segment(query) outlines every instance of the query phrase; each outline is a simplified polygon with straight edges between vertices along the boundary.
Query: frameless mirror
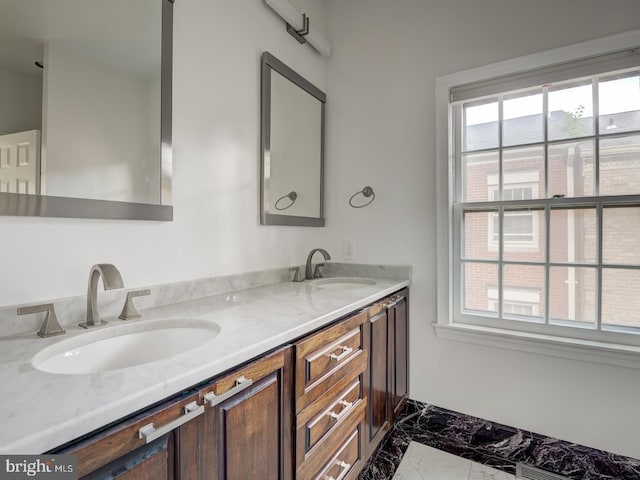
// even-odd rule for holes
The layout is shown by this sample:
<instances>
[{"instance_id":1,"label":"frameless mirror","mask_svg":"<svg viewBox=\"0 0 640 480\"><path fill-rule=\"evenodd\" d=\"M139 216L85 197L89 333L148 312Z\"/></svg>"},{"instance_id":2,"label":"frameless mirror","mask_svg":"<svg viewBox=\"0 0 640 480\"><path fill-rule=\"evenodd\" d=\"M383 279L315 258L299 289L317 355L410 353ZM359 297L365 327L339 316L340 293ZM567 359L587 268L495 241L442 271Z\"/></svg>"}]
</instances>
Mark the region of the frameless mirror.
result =
<instances>
[{"instance_id":1,"label":"frameless mirror","mask_svg":"<svg viewBox=\"0 0 640 480\"><path fill-rule=\"evenodd\" d=\"M324 128L326 95L320 90L266 51L262 56L262 97L261 224L276 225L324 226L323 188L324 174Z\"/></svg>"},{"instance_id":2,"label":"frameless mirror","mask_svg":"<svg viewBox=\"0 0 640 480\"><path fill-rule=\"evenodd\" d=\"M1 0L0 5L0 214L5 215L171 220L171 73L173 0Z\"/></svg>"}]
</instances>

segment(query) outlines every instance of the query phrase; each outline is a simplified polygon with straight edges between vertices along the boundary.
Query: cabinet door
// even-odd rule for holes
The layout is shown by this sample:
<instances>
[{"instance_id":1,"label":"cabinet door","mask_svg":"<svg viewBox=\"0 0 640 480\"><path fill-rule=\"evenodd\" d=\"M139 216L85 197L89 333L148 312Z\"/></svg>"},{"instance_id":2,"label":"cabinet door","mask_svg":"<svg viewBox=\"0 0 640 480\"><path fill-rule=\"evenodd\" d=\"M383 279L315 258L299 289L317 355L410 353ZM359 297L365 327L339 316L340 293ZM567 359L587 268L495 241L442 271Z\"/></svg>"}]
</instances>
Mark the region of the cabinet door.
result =
<instances>
[{"instance_id":1,"label":"cabinet door","mask_svg":"<svg viewBox=\"0 0 640 480\"><path fill-rule=\"evenodd\" d=\"M368 326L366 333L366 340L369 353L369 361L368 368L365 374L365 386L368 396L368 402L366 416L367 435L366 440L368 454L372 452L380 442L390 427L390 413L388 397L389 364L388 351L388 321L387 312L383 304L376 304L370 308Z\"/></svg>"},{"instance_id":2,"label":"cabinet door","mask_svg":"<svg viewBox=\"0 0 640 480\"><path fill-rule=\"evenodd\" d=\"M148 410L103 431L76 443L69 447L54 452L78 455L78 477L90 479L99 478L116 478L120 480L151 480L162 479L171 480L175 478L176 452L176 429L182 424L196 421L204 410L196 406L197 396L193 395L186 397L180 397ZM148 437L144 438L141 432L147 432ZM149 432L150 427L156 431Z\"/></svg>"},{"instance_id":3,"label":"cabinet door","mask_svg":"<svg viewBox=\"0 0 640 480\"><path fill-rule=\"evenodd\" d=\"M389 344L391 361L390 378L390 388L391 406L394 418L401 410L408 397L409 388L409 368L408 322L407 307L407 291L403 290L398 294L390 304L388 311L389 325Z\"/></svg>"},{"instance_id":4,"label":"cabinet door","mask_svg":"<svg viewBox=\"0 0 640 480\"><path fill-rule=\"evenodd\" d=\"M109 478L120 480L171 480L175 479L174 464L174 458L175 432L171 432L162 438L113 461L97 470L81 478L81 480L89 480Z\"/></svg>"},{"instance_id":5,"label":"cabinet door","mask_svg":"<svg viewBox=\"0 0 640 480\"><path fill-rule=\"evenodd\" d=\"M259 480L292 479L292 453L291 348L280 351L245 367L216 382L213 386L204 388L201 393L204 403L209 403L207 395L212 393L220 399L212 398L215 406L207 407L202 419L200 436L201 442L200 478L214 480Z\"/></svg>"}]
</instances>

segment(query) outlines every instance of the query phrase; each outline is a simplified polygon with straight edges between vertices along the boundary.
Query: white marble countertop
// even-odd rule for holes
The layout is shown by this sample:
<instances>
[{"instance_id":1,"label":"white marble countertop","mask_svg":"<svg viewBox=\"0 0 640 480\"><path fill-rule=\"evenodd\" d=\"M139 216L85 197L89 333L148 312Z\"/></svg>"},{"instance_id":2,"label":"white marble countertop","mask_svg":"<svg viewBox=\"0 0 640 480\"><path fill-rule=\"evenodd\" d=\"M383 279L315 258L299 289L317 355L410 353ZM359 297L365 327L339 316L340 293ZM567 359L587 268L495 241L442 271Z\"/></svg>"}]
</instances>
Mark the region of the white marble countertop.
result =
<instances>
[{"instance_id":1,"label":"white marble countertop","mask_svg":"<svg viewBox=\"0 0 640 480\"><path fill-rule=\"evenodd\" d=\"M99 428L258 356L278 346L285 344L408 285L408 280L374 278L375 285L347 284L338 288L323 288L314 281L281 283L235 291L190 301L142 310L143 319L128 322L151 322L164 319L198 319L217 323L221 329L219 335L197 348L164 360L101 373L70 375L44 373L30 363L34 355L46 347L87 332L79 327L69 327L65 335L43 339L34 333L0 338L0 453L33 454L44 452ZM107 318L109 324L104 329L128 323L114 318Z\"/></svg>"}]
</instances>

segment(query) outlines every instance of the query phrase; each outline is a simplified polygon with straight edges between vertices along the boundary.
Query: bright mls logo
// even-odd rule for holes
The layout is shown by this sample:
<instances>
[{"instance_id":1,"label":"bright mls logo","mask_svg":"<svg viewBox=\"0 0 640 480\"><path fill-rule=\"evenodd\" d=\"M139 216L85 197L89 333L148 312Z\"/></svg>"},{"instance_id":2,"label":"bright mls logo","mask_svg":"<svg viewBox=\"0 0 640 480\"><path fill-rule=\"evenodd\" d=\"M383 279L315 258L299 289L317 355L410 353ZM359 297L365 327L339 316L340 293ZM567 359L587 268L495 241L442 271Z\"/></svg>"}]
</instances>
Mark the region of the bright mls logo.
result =
<instances>
[{"instance_id":1,"label":"bright mls logo","mask_svg":"<svg viewBox=\"0 0 640 480\"><path fill-rule=\"evenodd\" d=\"M37 479L60 480L76 480L77 476L77 457L74 455L0 455L0 480Z\"/></svg>"}]
</instances>

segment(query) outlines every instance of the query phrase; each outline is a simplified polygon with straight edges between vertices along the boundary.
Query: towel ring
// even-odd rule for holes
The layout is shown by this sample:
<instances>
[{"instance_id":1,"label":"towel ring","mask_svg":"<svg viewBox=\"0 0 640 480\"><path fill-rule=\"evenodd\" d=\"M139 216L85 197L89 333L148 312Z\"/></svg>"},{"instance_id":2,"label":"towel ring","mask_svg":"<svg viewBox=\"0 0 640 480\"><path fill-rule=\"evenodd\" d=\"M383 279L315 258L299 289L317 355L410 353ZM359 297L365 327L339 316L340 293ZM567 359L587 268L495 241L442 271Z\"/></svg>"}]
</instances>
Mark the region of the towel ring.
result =
<instances>
[{"instance_id":1,"label":"towel ring","mask_svg":"<svg viewBox=\"0 0 640 480\"><path fill-rule=\"evenodd\" d=\"M291 207L295 202L297 198L297 194L294 190L289 193L284 195L277 200L276 201L274 205L275 209L280 211L285 210ZM290 204L284 207L280 207L279 208L278 203L282 200L286 198L288 198L291 202Z\"/></svg>"},{"instance_id":2,"label":"towel ring","mask_svg":"<svg viewBox=\"0 0 640 480\"><path fill-rule=\"evenodd\" d=\"M349 205L354 208L362 208L367 206L372 203L375 199L375 193L372 187L366 185L362 190L355 193L350 197L349 201ZM353 203L354 198L360 194L362 194L366 198L372 197L369 201L361 205L357 205Z\"/></svg>"}]
</instances>

